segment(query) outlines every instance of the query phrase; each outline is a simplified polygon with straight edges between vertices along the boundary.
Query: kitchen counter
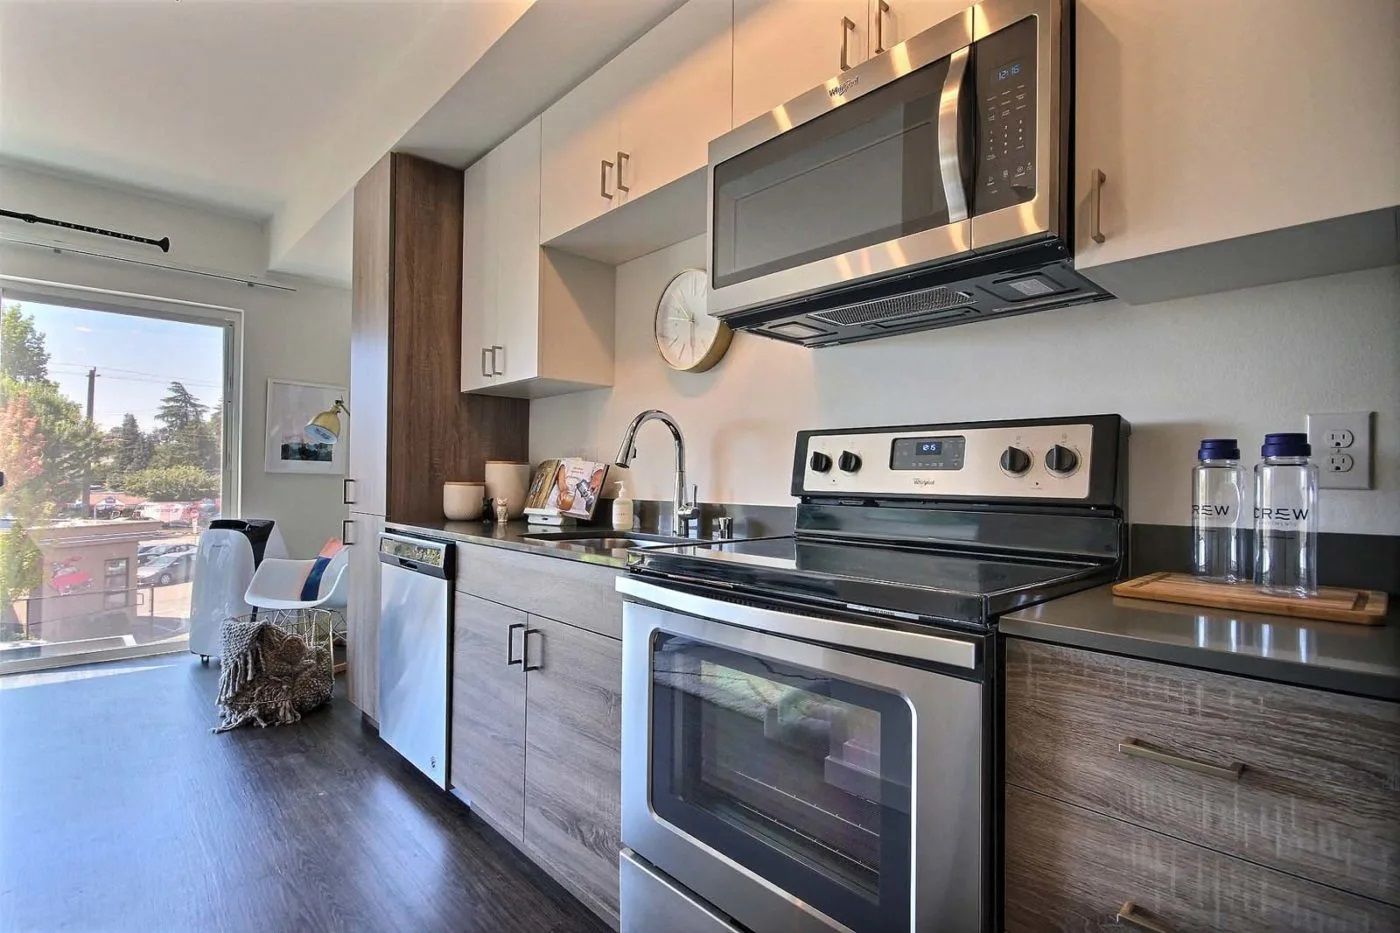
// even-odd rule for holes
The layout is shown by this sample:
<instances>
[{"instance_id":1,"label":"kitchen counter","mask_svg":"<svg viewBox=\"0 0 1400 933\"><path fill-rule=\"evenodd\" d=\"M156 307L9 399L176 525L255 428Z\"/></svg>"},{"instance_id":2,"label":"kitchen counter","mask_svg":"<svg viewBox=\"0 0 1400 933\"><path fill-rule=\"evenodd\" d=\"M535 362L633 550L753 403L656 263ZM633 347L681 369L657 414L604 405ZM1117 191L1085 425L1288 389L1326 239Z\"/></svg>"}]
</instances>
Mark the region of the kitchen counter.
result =
<instances>
[{"instance_id":1,"label":"kitchen counter","mask_svg":"<svg viewBox=\"0 0 1400 933\"><path fill-rule=\"evenodd\" d=\"M430 522L386 522L386 529L420 533L470 544L483 545L583 562L625 570L627 549L590 547L586 540L561 541L548 541L532 539L526 536L551 530L538 526L530 526L523 520L510 522L503 526L482 521L468 522L449 521L444 519ZM579 527L571 530L605 530Z\"/></svg>"},{"instance_id":2,"label":"kitchen counter","mask_svg":"<svg viewBox=\"0 0 1400 933\"><path fill-rule=\"evenodd\" d=\"M1384 625L1375 626L1324 622L1118 597L1106 585L1008 614L998 623L1002 634L1297 685L1400 701L1400 612L1393 606Z\"/></svg>"}]
</instances>

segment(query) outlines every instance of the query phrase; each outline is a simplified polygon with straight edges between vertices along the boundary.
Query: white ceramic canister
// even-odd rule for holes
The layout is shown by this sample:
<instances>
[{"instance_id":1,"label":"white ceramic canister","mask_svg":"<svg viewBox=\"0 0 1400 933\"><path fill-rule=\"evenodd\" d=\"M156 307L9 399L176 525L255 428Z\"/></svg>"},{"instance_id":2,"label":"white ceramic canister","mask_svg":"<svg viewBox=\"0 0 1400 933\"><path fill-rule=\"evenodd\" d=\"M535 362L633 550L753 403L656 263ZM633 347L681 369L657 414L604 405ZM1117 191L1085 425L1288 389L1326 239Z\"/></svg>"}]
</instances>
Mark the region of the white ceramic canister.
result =
<instances>
[{"instance_id":1,"label":"white ceramic canister","mask_svg":"<svg viewBox=\"0 0 1400 933\"><path fill-rule=\"evenodd\" d=\"M450 481L443 484L443 513L447 519L455 521L472 521L481 519L485 492L485 484L481 482L467 481Z\"/></svg>"},{"instance_id":2,"label":"white ceramic canister","mask_svg":"<svg viewBox=\"0 0 1400 933\"><path fill-rule=\"evenodd\" d=\"M509 502L509 516L511 520L519 519L524 513L525 501L531 477L531 468L528 462L491 460L485 462L485 474L486 496L493 499L504 498Z\"/></svg>"}]
</instances>

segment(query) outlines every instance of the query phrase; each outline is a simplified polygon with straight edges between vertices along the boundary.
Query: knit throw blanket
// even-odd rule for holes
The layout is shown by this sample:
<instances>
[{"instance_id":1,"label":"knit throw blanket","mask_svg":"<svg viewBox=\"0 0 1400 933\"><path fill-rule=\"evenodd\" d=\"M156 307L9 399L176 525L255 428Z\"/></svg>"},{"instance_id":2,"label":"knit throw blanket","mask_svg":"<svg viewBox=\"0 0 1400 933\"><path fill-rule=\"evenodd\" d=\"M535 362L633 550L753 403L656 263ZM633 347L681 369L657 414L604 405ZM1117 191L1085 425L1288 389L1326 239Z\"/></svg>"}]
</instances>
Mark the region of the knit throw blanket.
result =
<instances>
[{"instance_id":1,"label":"knit throw blanket","mask_svg":"<svg viewBox=\"0 0 1400 933\"><path fill-rule=\"evenodd\" d=\"M320 646L310 650L302 638L288 633L266 621L236 616L225 621L221 630L222 654L218 702L221 718L214 732L225 732L252 721L261 727L298 722L301 715L329 701L333 690L332 661L328 649Z\"/></svg>"}]
</instances>

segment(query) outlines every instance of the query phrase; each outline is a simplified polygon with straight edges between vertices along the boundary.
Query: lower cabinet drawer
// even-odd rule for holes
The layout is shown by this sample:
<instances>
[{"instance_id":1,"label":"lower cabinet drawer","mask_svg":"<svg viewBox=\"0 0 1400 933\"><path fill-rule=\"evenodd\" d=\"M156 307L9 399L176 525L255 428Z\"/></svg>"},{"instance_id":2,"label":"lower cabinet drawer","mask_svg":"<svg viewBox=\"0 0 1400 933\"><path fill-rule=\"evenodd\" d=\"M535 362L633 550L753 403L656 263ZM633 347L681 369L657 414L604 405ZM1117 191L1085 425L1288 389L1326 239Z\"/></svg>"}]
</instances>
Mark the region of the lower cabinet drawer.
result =
<instances>
[{"instance_id":1,"label":"lower cabinet drawer","mask_svg":"<svg viewBox=\"0 0 1400 933\"><path fill-rule=\"evenodd\" d=\"M1400 705L1057 646L1008 638L1005 677L1006 782L1200 845L1364 896L1400 905Z\"/></svg>"},{"instance_id":2,"label":"lower cabinet drawer","mask_svg":"<svg viewBox=\"0 0 1400 933\"><path fill-rule=\"evenodd\" d=\"M1013 786L1005 790L1004 926L1007 931L1098 930L1197 931L1331 933L1379 933L1400 929L1400 909L1266 868Z\"/></svg>"}]
</instances>

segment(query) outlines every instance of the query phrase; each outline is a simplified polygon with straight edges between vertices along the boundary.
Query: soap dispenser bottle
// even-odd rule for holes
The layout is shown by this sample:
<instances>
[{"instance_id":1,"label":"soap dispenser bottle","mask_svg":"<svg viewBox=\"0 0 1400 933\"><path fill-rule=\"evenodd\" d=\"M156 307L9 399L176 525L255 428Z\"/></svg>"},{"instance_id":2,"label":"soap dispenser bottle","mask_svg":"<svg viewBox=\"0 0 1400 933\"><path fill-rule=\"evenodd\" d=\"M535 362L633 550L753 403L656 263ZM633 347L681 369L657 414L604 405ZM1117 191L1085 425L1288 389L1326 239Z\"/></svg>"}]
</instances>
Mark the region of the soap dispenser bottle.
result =
<instances>
[{"instance_id":1,"label":"soap dispenser bottle","mask_svg":"<svg viewBox=\"0 0 1400 933\"><path fill-rule=\"evenodd\" d=\"M625 485L620 484L617 495L612 504L612 526L614 530L629 531L633 528L635 514L633 500L627 496Z\"/></svg>"}]
</instances>

